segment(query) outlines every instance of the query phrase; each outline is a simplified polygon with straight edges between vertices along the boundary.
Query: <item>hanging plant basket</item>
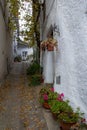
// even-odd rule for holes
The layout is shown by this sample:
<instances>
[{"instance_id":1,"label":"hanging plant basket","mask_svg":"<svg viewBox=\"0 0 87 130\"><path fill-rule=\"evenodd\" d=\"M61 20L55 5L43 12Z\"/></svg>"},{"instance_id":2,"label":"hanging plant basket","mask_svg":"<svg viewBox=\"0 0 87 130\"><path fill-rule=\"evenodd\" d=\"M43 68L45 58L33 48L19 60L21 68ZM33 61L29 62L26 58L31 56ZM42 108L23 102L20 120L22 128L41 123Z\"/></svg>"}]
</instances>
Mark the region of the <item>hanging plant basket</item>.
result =
<instances>
[{"instance_id":1,"label":"hanging plant basket","mask_svg":"<svg viewBox=\"0 0 87 130\"><path fill-rule=\"evenodd\" d=\"M41 46L40 44L42 50L45 50L47 48L48 51L54 51L54 47L57 47L57 41L56 40L52 38L48 38L48 39L41 42Z\"/></svg>"},{"instance_id":2,"label":"hanging plant basket","mask_svg":"<svg viewBox=\"0 0 87 130\"><path fill-rule=\"evenodd\" d=\"M54 46L49 44L47 46L47 50L50 51L54 51Z\"/></svg>"}]
</instances>

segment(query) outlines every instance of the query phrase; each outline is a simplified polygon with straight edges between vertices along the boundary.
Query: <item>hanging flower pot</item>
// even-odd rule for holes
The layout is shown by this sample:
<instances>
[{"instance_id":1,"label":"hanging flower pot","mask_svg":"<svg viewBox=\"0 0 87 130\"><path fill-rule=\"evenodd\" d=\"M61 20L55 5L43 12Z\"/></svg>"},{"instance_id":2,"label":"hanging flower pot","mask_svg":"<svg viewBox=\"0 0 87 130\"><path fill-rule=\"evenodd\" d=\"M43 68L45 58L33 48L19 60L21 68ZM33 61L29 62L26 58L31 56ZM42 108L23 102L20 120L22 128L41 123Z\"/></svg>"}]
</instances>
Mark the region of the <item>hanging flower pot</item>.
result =
<instances>
[{"instance_id":1,"label":"hanging flower pot","mask_svg":"<svg viewBox=\"0 0 87 130\"><path fill-rule=\"evenodd\" d=\"M48 38L48 39L41 42L41 46L40 44L42 50L45 50L47 48L48 51L54 51L54 46L57 47L57 41L56 40L52 38Z\"/></svg>"},{"instance_id":2,"label":"hanging flower pot","mask_svg":"<svg viewBox=\"0 0 87 130\"><path fill-rule=\"evenodd\" d=\"M54 46L50 44L47 45L47 50L50 51L54 51Z\"/></svg>"}]
</instances>

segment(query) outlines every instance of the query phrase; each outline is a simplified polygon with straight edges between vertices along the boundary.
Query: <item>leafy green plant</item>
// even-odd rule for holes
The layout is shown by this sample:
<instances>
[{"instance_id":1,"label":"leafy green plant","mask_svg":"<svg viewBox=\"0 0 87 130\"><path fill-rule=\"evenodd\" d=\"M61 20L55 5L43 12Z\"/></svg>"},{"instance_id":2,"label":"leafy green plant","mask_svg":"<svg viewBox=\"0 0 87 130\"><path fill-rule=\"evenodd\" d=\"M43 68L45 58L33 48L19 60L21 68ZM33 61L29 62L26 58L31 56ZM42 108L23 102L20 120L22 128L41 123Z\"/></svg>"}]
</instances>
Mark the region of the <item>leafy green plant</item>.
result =
<instances>
[{"instance_id":1,"label":"leafy green plant","mask_svg":"<svg viewBox=\"0 0 87 130\"><path fill-rule=\"evenodd\" d=\"M58 96L58 93L57 92L53 92L51 91L48 96L48 99L51 100L56 100Z\"/></svg>"},{"instance_id":2,"label":"leafy green plant","mask_svg":"<svg viewBox=\"0 0 87 130\"><path fill-rule=\"evenodd\" d=\"M37 63L36 62L32 63L28 68L27 71L27 75L33 75L39 73L40 73L40 65Z\"/></svg>"},{"instance_id":3,"label":"leafy green plant","mask_svg":"<svg viewBox=\"0 0 87 130\"><path fill-rule=\"evenodd\" d=\"M43 77L39 74L34 74L36 75L32 75L30 84L34 86L40 85L41 83L41 77Z\"/></svg>"},{"instance_id":4,"label":"leafy green plant","mask_svg":"<svg viewBox=\"0 0 87 130\"><path fill-rule=\"evenodd\" d=\"M77 114L73 113L67 113L64 112L60 113L60 115L58 117L59 120L61 120L66 123L76 123L78 121Z\"/></svg>"},{"instance_id":5,"label":"leafy green plant","mask_svg":"<svg viewBox=\"0 0 87 130\"><path fill-rule=\"evenodd\" d=\"M52 108L50 108L52 113L54 113L58 114L62 112L72 112L73 111L71 106L70 106L68 101L64 101L52 100L50 103L50 107Z\"/></svg>"},{"instance_id":6,"label":"leafy green plant","mask_svg":"<svg viewBox=\"0 0 87 130\"><path fill-rule=\"evenodd\" d=\"M27 74L30 78L30 82L29 85L34 86L40 85L42 81L42 76L40 72L41 67L40 66L37 61L35 61L32 63L31 64L28 68L27 70Z\"/></svg>"},{"instance_id":7,"label":"leafy green plant","mask_svg":"<svg viewBox=\"0 0 87 130\"><path fill-rule=\"evenodd\" d=\"M58 120L62 121L66 123L75 123L79 121L80 120L81 120L83 113L81 113L79 108L76 108L78 109L74 112L75 111L71 112L70 111L66 112L63 112L58 115Z\"/></svg>"},{"instance_id":8,"label":"leafy green plant","mask_svg":"<svg viewBox=\"0 0 87 130\"><path fill-rule=\"evenodd\" d=\"M44 104L42 103L47 102L50 104L50 103L52 100L56 100L58 96L58 93L53 91L53 90L52 86L51 88L49 87L45 87L41 89L40 92L40 103Z\"/></svg>"},{"instance_id":9,"label":"leafy green plant","mask_svg":"<svg viewBox=\"0 0 87 130\"><path fill-rule=\"evenodd\" d=\"M83 130L81 129L86 130L87 130L87 122L85 121L86 122L81 122L79 125L79 130Z\"/></svg>"},{"instance_id":10,"label":"leafy green plant","mask_svg":"<svg viewBox=\"0 0 87 130\"><path fill-rule=\"evenodd\" d=\"M47 94L47 96L50 92L50 88L48 86L41 88L41 89L39 93L40 95Z\"/></svg>"}]
</instances>

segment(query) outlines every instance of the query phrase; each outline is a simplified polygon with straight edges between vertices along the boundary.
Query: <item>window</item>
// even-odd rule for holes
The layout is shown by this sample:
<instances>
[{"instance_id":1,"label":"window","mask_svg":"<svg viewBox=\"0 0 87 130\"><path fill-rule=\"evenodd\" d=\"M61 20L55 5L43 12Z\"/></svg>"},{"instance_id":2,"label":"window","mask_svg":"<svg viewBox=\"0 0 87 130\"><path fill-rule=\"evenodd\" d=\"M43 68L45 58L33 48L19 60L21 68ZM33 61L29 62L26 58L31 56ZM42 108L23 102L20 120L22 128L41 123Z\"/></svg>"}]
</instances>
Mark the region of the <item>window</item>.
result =
<instances>
[{"instance_id":1,"label":"window","mask_svg":"<svg viewBox=\"0 0 87 130\"><path fill-rule=\"evenodd\" d=\"M22 54L23 57L26 57L27 55L27 51L23 51Z\"/></svg>"}]
</instances>

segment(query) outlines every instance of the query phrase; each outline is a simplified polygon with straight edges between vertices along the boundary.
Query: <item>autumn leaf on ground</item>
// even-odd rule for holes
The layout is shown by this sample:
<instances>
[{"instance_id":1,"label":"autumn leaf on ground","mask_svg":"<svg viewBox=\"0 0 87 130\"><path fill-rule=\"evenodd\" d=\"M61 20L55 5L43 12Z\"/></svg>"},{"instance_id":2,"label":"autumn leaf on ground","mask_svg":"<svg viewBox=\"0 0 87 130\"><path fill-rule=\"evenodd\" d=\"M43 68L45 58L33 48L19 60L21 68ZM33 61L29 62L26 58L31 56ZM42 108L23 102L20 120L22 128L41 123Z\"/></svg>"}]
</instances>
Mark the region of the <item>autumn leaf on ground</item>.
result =
<instances>
[{"instance_id":1,"label":"autumn leaf on ground","mask_svg":"<svg viewBox=\"0 0 87 130\"><path fill-rule=\"evenodd\" d=\"M0 112L7 110L4 108L6 107L0 106L0 107Z\"/></svg>"},{"instance_id":2,"label":"autumn leaf on ground","mask_svg":"<svg viewBox=\"0 0 87 130\"><path fill-rule=\"evenodd\" d=\"M24 127L30 126L29 125L29 121L27 120L23 122Z\"/></svg>"},{"instance_id":3,"label":"autumn leaf on ground","mask_svg":"<svg viewBox=\"0 0 87 130\"><path fill-rule=\"evenodd\" d=\"M5 128L7 129L3 129L6 130L12 130L12 128Z\"/></svg>"}]
</instances>

